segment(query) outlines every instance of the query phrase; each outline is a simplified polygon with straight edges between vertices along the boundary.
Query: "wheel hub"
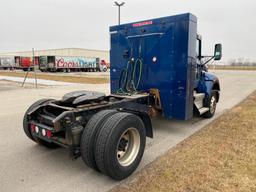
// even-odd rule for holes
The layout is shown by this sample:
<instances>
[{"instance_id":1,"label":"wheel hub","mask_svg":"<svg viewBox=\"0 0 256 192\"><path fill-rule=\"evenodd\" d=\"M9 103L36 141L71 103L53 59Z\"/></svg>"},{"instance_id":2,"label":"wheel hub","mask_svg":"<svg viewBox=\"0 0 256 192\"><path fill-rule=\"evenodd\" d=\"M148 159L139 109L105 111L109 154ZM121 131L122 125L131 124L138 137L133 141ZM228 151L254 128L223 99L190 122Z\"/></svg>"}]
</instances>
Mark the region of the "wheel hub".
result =
<instances>
[{"instance_id":1,"label":"wheel hub","mask_svg":"<svg viewBox=\"0 0 256 192\"><path fill-rule=\"evenodd\" d=\"M133 163L133 162L136 158L140 148L140 138L138 130L134 128L129 128L122 134L119 140L117 147L117 159L119 163L123 166L128 166Z\"/></svg>"},{"instance_id":2,"label":"wheel hub","mask_svg":"<svg viewBox=\"0 0 256 192\"><path fill-rule=\"evenodd\" d=\"M127 140L123 138L121 138L118 148L119 151L124 151L124 153L126 149L128 144L128 140Z\"/></svg>"}]
</instances>

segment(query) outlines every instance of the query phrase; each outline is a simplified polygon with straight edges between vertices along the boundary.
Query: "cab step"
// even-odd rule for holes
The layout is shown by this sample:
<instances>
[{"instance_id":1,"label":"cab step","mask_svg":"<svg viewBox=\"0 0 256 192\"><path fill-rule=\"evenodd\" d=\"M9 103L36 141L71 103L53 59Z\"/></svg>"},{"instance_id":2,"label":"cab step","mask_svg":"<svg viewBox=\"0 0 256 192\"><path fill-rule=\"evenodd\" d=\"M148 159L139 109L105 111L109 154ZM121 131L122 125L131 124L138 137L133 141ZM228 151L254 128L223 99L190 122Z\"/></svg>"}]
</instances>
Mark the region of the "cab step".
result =
<instances>
[{"instance_id":1,"label":"cab step","mask_svg":"<svg viewBox=\"0 0 256 192\"><path fill-rule=\"evenodd\" d=\"M207 112L208 110L209 112L209 108L207 108L203 106L203 102L205 97L205 93L198 93L194 92L194 103L196 107L200 114L201 115Z\"/></svg>"},{"instance_id":2,"label":"cab step","mask_svg":"<svg viewBox=\"0 0 256 192\"><path fill-rule=\"evenodd\" d=\"M202 108L203 108L203 101L205 97L205 94L203 93L198 93L194 92L194 103L198 110Z\"/></svg>"},{"instance_id":3,"label":"cab step","mask_svg":"<svg viewBox=\"0 0 256 192\"><path fill-rule=\"evenodd\" d=\"M209 111L209 108L205 107L201 108L199 110L200 115L201 115Z\"/></svg>"}]
</instances>

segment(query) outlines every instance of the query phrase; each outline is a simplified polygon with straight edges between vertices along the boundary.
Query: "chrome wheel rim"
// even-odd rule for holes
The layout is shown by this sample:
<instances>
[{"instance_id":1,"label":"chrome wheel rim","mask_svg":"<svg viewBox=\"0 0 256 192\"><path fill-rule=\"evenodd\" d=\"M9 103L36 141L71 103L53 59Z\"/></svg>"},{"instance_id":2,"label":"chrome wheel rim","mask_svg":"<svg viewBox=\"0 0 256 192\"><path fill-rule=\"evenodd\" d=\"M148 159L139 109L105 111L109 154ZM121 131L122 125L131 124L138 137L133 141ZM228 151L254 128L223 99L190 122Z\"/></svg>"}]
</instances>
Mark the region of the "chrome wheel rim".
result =
<instances>
[{"instance_id":1,"label":"chrome wheel rim","mask_svg":"<svg viewBox=\"0 0 256 192\"><path fill-rule=\"evenodd\" d=\"M213 114L215 112L216 108L216 98L213 96L211 99L210 108L210 112Z\"/></svg>"},{"instance_id":2,"label":"chrome wheel rim","mask_svg":"<svg viewBox=\"0 0 256 192\"><path fill-rule=\"evenodd\" d=\"M119 141L117 147L117 151L116 156L117 154L117 159L120 165L124 166L128 166L132 164L136 158L138 154L140 147L140 136L138 130L134 128L129 128L123 133L119 139Z\"/></svg>"}]
</instances>

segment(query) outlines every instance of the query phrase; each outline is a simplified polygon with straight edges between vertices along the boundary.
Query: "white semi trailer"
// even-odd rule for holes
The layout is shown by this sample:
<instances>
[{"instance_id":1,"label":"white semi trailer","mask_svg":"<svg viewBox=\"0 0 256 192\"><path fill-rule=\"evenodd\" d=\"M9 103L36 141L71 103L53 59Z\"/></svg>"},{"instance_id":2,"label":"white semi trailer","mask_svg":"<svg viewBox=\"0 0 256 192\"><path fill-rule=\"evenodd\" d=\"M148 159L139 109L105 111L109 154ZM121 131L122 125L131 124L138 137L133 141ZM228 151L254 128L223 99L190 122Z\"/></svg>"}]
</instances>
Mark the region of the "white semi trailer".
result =
<instances>
[{"instance_id":1,"label":"white semi trailer","mask_svg":"<svg viewBox=\"0 0 256 192\"><path fill-rule=\"evenodd\" d=\"M14 57L0 57L0 69L4 69L5 70L10 69L14 69L18 67L15 63Z\"/></svg>"},{"instance_id":2,"label":"white semi trailer","mask_svg":"<svg viewBox=\"0 0 256 192\"><path fill-rule=\"evenodd\" d=\"M99 58L75 57L52 56L42 56L40 57L39 58L39 69L43 72L49 71L50 72L67 72L86 71L107 71L107 67L105 62L100 60Z\"/></svg>"}]
</instances>

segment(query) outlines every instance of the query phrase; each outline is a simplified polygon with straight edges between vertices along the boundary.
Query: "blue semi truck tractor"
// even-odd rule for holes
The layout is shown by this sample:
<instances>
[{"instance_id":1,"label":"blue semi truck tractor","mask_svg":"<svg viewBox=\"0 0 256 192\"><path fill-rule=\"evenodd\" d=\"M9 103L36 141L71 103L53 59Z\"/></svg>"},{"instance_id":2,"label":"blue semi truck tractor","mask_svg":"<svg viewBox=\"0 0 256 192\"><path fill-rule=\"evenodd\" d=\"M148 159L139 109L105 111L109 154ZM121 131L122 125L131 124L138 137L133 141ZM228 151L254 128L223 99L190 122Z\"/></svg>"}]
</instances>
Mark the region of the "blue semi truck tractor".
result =
<instances>
[{"instance_id":1,"label":"blue semi truck tractor","mask_svg":"<svg viewBox=\"0 0 256 192\"><path fill-rule=\"evenodd\" d=\"M146 137L153 138L153 131L151 121L152 117L160 115L166 118L188 120L196 114L209 119L214 115L220 95L220 85L217 77L207 71L205 64L213 60L220 60L222 56L222 44L216 44L213 56L202 56L202 41L201 36L197 34L197 18L189 13L110 27L111 45L110 55L111 65L111 95L107 96L103 93L88 91L79 91L68 93L59 100L47 99L39 100L29 107L24 116L23 125L24 131L28 138L43 146L53 148L61 146L69 149L71 157L77 158L81 156L86 165L117 180L122 180L133 173L142 159L145 147Z\"/></svg>"}]
</instances>

